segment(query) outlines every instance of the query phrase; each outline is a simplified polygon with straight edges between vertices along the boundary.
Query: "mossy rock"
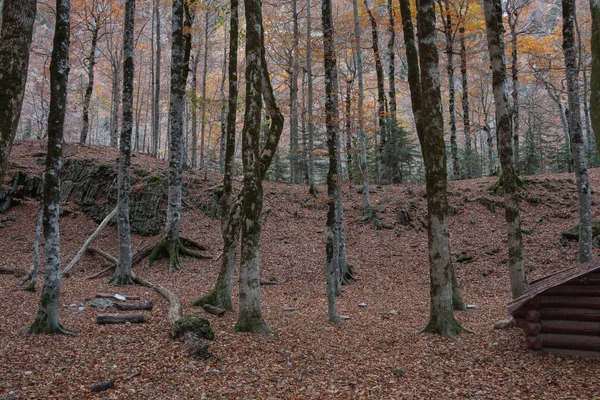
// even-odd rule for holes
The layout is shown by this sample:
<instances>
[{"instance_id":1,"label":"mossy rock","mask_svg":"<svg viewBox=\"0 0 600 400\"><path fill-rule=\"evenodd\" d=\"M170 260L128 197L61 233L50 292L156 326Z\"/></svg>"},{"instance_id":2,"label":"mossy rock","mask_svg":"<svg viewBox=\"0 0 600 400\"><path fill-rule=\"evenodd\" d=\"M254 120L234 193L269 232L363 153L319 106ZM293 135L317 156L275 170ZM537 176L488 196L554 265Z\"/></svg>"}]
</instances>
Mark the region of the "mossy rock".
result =
<instances>
[{"instance_id":1,"label":"mossy rock","mask_svg":"<svg viewBox=\"0 0 600 400\"><path fill-rule=\"evenodd\" d=\"M176 321L171 330L171 337L174 339L179 339L184 337L187 333L191 333L201 338L212 340L214 339L214 332L207 319L194 314L190 314L183 317Z\"/></svg>"},{"instance_id":2,"label":"mossy rock","mask_svg":"<svg viewBox=\"0 0 600 400\"><path fill-rule=\"evenodd\" d=\"M579 225L575 225L575 226L562 233L562 238L568 240L575 241L579 241ZM593 220L592 223L592 231L593 237L600 235L600 220Z\"/></svg>"}]
</instances>

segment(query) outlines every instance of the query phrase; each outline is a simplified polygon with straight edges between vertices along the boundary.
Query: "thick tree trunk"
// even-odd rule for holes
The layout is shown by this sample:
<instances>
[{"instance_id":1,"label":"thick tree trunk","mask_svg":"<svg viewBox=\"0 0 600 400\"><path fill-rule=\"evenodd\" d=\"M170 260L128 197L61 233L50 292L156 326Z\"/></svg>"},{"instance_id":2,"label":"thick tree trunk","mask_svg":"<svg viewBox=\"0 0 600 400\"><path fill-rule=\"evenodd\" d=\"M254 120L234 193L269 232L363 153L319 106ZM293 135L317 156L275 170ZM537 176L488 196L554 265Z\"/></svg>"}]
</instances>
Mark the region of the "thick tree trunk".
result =
<instances>
[{"instance_id":1,"label":"thick tree trunk","mask_svg":"<svg viewBox=\"0 0 600 400\"><path fill-rule=\"evenodd\" d=\"M48 122L48 140L43 194L44 208L43 224L44 240L45 279L35 319L28 331L33 334L42 334L73 333L61 326L58 320L58 313L61 284L59 219L60 215L60 173L62 161L62 153L69 67L70 22L69 15L70 5L69 0L56 0L56 20L50 71L51 89Z\"/></svg>"},{"instance_id":2,"label":"thick tree trunk","mask_svg":"<svg viewBox=\"0 0 600 400\"><path fill-rule=\"evenodd\" d=\"M520 12L520 8L515 8L511 10L508 2L507 5L508 24L510 29L511 37L511 60L512 90L511 94L513 101L512 108L510 111L512 115L512 128L514 160L514 164L517 174L519 173L520 163L519 136L520 132L519 107L519 98L518 91L519 87L518 82L519 77L518 62L518 38L517 25Z\"/></svg>"},{"instance_id":3,"label":"thick tree trunk","mask_svg":"<svg viewBox=\"0 0 600 400\"><path fill-rule=\"evenodd\" d=\"M457 132L456 123L456 111L454 65L454 28L451 13L451 7L448 0L444 0L444 8L440 0L440 10L444 19L445 50L446 56L446 71L448 76L449 94L449 111L450 135L450 142L452 165L452 173L454 179L460 179L460 169L458 157Z\"/></svg>"},{"instance_id":4,"label":"thick tree trunk","mask_svg":"<svg viewBox=\"0 0 600 400\"><path fill-rule=\"evenodd\" d=\"M171 139L169 149L169 178L168 203L165 240L171 256L179 240L179 235L181 220L181 213L183 146L183 113L185 88L183 80L184 46L183 29L184 9L183 0L173 0L172 38L171 61L171 91L169 113ZM178 260L171 260L170 269L177 268Z\"/></svg>"},{"instance_id":5,"label":"thick tree trunk","mask_svg":"<svg viewBox=\"0 0 600 400\"><path fill-rule=\"evenodd\" d=\"M387 161L386 166L388 173L388 178L391 183L401 183L403 179L399 166L399 156L397 124L395 76L395 23L393 13L393 5L392 0L388 0L387 8L389 25L388 26L389 35L387 56L388 56L389 105L389 130L387 148L385 151L387 154Z\"/></svg>"},{"instance_id":6,"label":"thick tree trunk","mask_svg":"<svg viewBox=\"0 0 600 400\"><path fill-rule=\"evenodd\" d=\"M80 139L80 144L86 144L89 128L89 108L93 91L94 79L95 56L100 26L96 25L92 31L92 41L89 55L86 60L87 66L86 64L88 75L88 85L86 89L83 101L83 124Z\"/></svg>"},{"instance_id":7,"label":"thick tree trunk","mask_svg":"<svg viewBox=\"0 0 600 400\"><path fill-rule=\"evenodd\" d=\"M329 154L329 165L327 180L328 204L326 242L326 275L328 306L328 316L330 322L337 322L339 318L336 311L335 295L338 290L340 258L339 222L341 205L341 191L339 187L338 168L339 155L336 148L339 132L339 109L336 60L334 45L334 36L332 6L331 0L322 0L322 17L326 99L325 108L328 150Z\"/></svg>"},{"instance_id":8,"label":"thick tree trunk","mask_svg":"<svg viewBox=\"0 0 600 400\"><path fill-rule=\"evenodd\" d=\"M161 80L161 40L160 17L161 19L160 10L160 4L158 0L155 0L154 9L155 30L156 48L156 52L155 67L153 67L154 74L153 87L152 121L152 149L151 153L154 157L158 157L158 150L160 146L160 102Z\"/></svg>"},{"instance_id":9,"label":"thick tree trunk","mask_svg":"<svg viewBox=\"0 0 600 400\"><path fill-rule=\"evenodd\" d=\"M125 6L125 14L123 44L124 65L123 70L123 95L122 122L119 153L118 195L117 214L117 222L119 242L119 261L114 273L111 283L115 285L128 285L133 284L131 269L132 265L131 242L131 230L129 216L131 185L131 141L133 125L134 45L135 0L127 0Z\"/></svg>"},{"instance_id":10,"label":"thick tree trunk","mask_svg":"<svg viewBox=\"0 0 600 400\"><path fill-rule=\"evenodd\" d=\"M197 54L192 63L192 81L191 85L192 99L192 136L191 153L192 163L191 161L192 168L197 169L197 146L198 142L197 119L197 114L198 102L199 102L197 94L197 67L199 59Z\"/></svg>"},{"instance_id":11,"label":"thick tree trunk","mask_svg":"<svg viewBox=\"0 0 600 400\"><path fill-rule=\"evenodd\" d=\"M260 284L260 241L261 225L260 218L263 202L262 179L260 157L260 139L263 73L262 11L260 0L245 0L246 29L246 97L244 123L242 134L242 157L244 172L244 195L242 201L243 214L241 228L242 241L241 246L241 261L239 283L239 310L238 319L235 326L236 331L268 334L269 330L262 316L261 307Z\"/></svg>"},{"instance_id":12,"label":"thick tree trunk","mask_svg":"<svg viewBox=\"0 0 600 400\"><path fill-rule=\"evenodd\" d=\"M0 33L0 64L2 68L0 75L0 183L2 183L10 152L16 133L20 117L28 73L29 53L36 13L36 0L30 0L20 1L16 0L5 0L1 16L2 26Z\"/></svg>"},{"instance_id":13,"label":"thick tree trunk","mask_svg":"<svg viewBox=\"0 0 600 400\"><path fill-rule=\"evenodd\" d=\"M428 217L428 233L430 276L430 294L431 300L429 322L424 330L453 338L464 330L455 319L453 313L453 302L452 267L450 255L448 223L447 180L445 144L443 134L443 119L441 111L441 100L438 52L435 37L435 0L420 0L418 7L419 56L421 79L421 103L427 105L429 112L427 124L422 124L422 146L426 172L426 186Z\"/></svg>"},{"instance_id":14,"label":"thick tree trunk","mask_svg":"<svg viewBox=\"0 0 600 400\"><path fill-rule=\"evenodd\" d=\"M31 269L27 276L22 279L19 283L19 286L21 286L26 282L28 278L31 279L30 283L27 288L24 289L27 291L35 291L38 278L39 268L39 245L42 226L43 214L43 201L39 202L37 215L35 232L33 244L33 264Z\"/></svg>"},{"instance_id":15,"label":"thick tree trunk","mask_svg":"<svg viewBox=\"0 0 600 400\"><path fill-rule=\"evenodd\" d=\"M346 143L344 151L347 159L346 169L344 172L345 179L347 179L351 182L353 181L352 168L352 143L354 142L353 138L352 129L352 85L354 80L351 72L348 72L348 75L346 79L346 83L344 119L345 123L344 135L346 138Z\"/></svg>"},{"instance_id":16,"label":"thick tree trunk","mask_svg":"<svg viewBox=\"0 0 600 400\"><path fill-rule=\"evenodd\" d=\"M590 84L591 88L590 99L590 114L592 126L595 135L598 152L600 153L600 0L590 0L590 4L592 20L591 46L592 48L592 62Z\"/></svg>"},{"instance_id":17,"label":"thick tree trunk","mask_svg":"<svg viewBox=\"0 0 600 400\"><path fill-rule=\"evenodd\" d=\"M471 180L474 159L472 154L471 135L470 117L469 96L467 70L467 58L465 34L465 28L461 26L459 30L460 38L460 58L461 62L460 63L462 82L462 98L463 120L463 125L465 140L465 164L466 178Z\"/></svg>"},{"instance_id":18,"label":"thick tree trunk","mask_svg":"<svg viewBox=\"0 0 600 400\"><path fill-rule=\"evenodd\" d=\"M375 63L377 87L377 107L378 119L380 142L380 146L377 151L381 152L381 149L385 146L387 141L386 124L386 108L385 104L386 102L384 84L384 77L381 56L379 49L378 34L378 29L376 20L369 7L367 0L364 0L364 4L370 19L372 35L372 46L375 58ZM381 178L379 175L381 171L377 171L378 175L378 182Z\"/></svg>"},{"instance_id":19,"label":"thick tree trunk","mask_svg":"<svg viewBox=\"0 0 600 400\"><path fill-rule=\"evenodd\" d=\"M566 76L568 95L569 112L568 116L571 151L573 159L579 198L579 264L584 263L592 259L592 231L591 192L586 161L581 120L578 71L576 58L574 25L575 11L575 0L563 0L563 50L565 58Z\"/></svg>"},{"instance_id":20,"label":"thick tree trunk","mask_svg":"<svg viewBox=\"0 0 600 400\"><path fill-rule=\"evenodd\" d=\"M507 73L504 58L504 28L502 22L502 8L500 0L484 0L484 6L487 34L488 48L492 72L492 83L496 114L496 129L502 174L505 205L505 215L507 226L510 280L512 296L513 299L519 296L527 287L525 272L522 239L519 206L516 182L517 177L514 165L512 150L510 124L511 113L509 109L506 88Z\"/></svg>"}]
</instances>

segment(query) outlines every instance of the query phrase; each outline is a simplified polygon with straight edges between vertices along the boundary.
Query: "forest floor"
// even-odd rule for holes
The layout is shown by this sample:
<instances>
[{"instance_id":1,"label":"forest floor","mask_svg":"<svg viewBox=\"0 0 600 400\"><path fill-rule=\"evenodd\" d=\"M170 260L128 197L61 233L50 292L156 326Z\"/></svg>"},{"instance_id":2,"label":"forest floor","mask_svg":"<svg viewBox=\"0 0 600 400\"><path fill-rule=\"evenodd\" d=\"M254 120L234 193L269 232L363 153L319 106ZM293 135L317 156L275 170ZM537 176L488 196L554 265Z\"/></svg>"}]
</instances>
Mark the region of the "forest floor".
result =
<instances>
[{"instance_id":1,"label":"forest floor","mask_svg":"<svg viewBox=\"0 0 600 400\"><path fill-rule=\"evenodd\" d=\"M600 360L531 353L525 347L524 333L518 328L494 330L495 321L507 318L506 304L510 297L503 207L493 213L478 202L496 178L450 182L449 201L457 213L450 217L450 240L453 257L465 251L474 257L471 263L454 263L465 303L477 308L456 313L457 319L475 334L461 334L455 341L419 332L427 323L429 304L427 237L418 220L425 216L424 184L373 186L372 200L387 225L398 219L398 209L411 209L414 227L396 224L394 229L375 230L361 224L361 196L356 185L344 185L344 198L348 256L357 273L357 282L345 287L343 296L337 299L339 313L351 318L336 324L328 323L325 290L325 188L321 186L318 200L308 196L306 186L264 182L265 213L262 234L261 279L276 280L278 284L261 288L263 315L273 335L269 337L235 333L236 312L219 318L189 304L212 287L221 263L216 260L187 260L182 271L169 276L165 259L142 271L139 264L135 271L155 283L162 284L181 297L185 313L200 312L211 321L215 332L208 361L191 359L183 343L170 341L166 302L149 288L137 286L115 288L106 284L109 276L88 280L89 276L107 266L103 259L87 254L62 285L60 319L63 325L78 332L78 336L30 336L23 333L34 318L39 295L17 289L18 277L0 274L0 398L38 399L97 398L124 399L289 399L361 398L378 399L592 399L600 396ZM522 194L522 212L527 273L530 280L576 264L577 243L561 241L561 232L577 223L577 194L572 174L528 176ZM4 217L13 217L0 228L0 264L27 270L32 263L36 205L33 199L11 209ZM84 300L102 291L137 296L155 303L147 324L96 325L97 311ZM189 206L184 208L181 233L210 247L206 254L217 256L221 250L220 222ZM61 257L65 266L97 225L74 207L61 220ZM114 163L118 153L107 148L66 146L65 157L93 158ZM32 172L42 168L31 161L36 148L29 143L16 145L11 160ZM193 190L208 198L210 188L220 183L219 175L187 170L202 181ZM96 247L117 255L117 229L108 227L95 242ZM133 163L149 170L167 169L167 163L138 154ZM115 378L117 388L98 394L90 393L90 385ZM600 188L600 170L590 170L592 188ZM154 239L133 236L134 251ZM594 193L594 217L598 217L599 195Z\"/></svg>"}]
</instances>

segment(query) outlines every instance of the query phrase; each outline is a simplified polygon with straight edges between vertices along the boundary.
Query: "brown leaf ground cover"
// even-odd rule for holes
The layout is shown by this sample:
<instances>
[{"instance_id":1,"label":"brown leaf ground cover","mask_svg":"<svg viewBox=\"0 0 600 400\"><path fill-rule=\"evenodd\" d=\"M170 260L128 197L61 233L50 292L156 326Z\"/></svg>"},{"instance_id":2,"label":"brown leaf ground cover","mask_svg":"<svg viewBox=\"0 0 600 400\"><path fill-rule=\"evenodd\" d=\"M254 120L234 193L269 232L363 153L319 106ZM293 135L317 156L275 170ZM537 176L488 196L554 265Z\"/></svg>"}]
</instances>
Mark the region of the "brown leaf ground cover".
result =
<instances>
[{"instance_id":1,"label":"brown leaf ground cover","mask_svg":"<svg viewBox=\"0 0 600 400\"><path fill-rule=\"evenodd\" d=\"M455 264L465 302L477 308L455 314L464 326L476 332L450 340L420 333L428 318L428 272L426 235L416 217L424 211L423 184L374 187L373 200L387 225L397 219L398 208L412 203L413 227L396 224L393 229L375 230L361 224L359 187L347 184L344 189L348 254L359 278L338 299L338 312L351 318L333 326L327 322L324 270L324 187L317 201L307 195L307 187L265 182L265 213L262 240L262 280L277 279L278 285L262 287L263 312L273 337L234 333L235 313L220 318L207 314L216 332L210 348L213 357L205 361L190 359L185 346L168 338L167 303L150 289L137 286L116 289L105 284L108 278L84 279L107 266L102 258L87 254L62 286L60 318L64 326L78 331L78 337L32 337L22 333L32 322L39 295L21 291L14 276L0 274L0 398L40 399L99 398L122 399L326 399L592 399L600 396L600 365L598 360L529 353L525 348L524 337L520 329L493 330L492 323L507 316L505 305L510 298L503 208L493 213L478 202L479 197L493 198L486 192L494 178L451 182L449 201L457 210L450 220L451 250L455 255L465 251L474 257L471 263ZM575 183L569 175L532 176L525 185L522 204L526 261L530 280L576 263L577 244L561 241L561 232L578 222ZM150 270L135 269L149 280L168 287L181 298L186 313L203 311L188 304L211 288L220 264L214 260L187 260L182 272L168 276L166 261L157 262ZM30 200L8 212L15 219L0 228L0 264L25 269L31 264L36 204ZM96 325L97 311L84 300L100 292L137 295L156 304L145 325ZM209 246L207 254L218 255L221 249L219 222L190 205L184 208L182 234ZM61 243L63 264L67 263L97 226L75 208L61 220ZM103 148L67 146L65 157L83 157L114 162L118 153ZM28 143L16 145L12 160L32 173L42 168L31 161L39 146ZM94 245L116 255L116 228L107 228ZM197 195L208 197L208 188L219 183L219 175L187 171L201 179ZM138 155L132 162L151 171L167 168L165 162ZM90 393L90 385L115 378L115 388L103 393ZM153 238L133 237L134 250L148 244ZM600 187L600 170L591 170L592 188ZM296 308L293 312L282 311L286 307Z\"/></svg>"}]
</instances>

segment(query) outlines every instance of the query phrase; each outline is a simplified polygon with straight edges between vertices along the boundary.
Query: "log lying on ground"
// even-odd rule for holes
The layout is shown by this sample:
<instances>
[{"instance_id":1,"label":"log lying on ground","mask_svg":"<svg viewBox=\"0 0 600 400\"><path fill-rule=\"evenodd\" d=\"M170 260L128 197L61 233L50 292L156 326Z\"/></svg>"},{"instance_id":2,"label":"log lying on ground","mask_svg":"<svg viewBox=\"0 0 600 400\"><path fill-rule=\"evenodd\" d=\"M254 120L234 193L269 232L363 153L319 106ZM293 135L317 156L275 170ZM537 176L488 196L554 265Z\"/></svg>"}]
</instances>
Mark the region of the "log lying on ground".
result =
<instances>
[{"instance_id":1,"label":"log lying on ground","mask_svg":"<svg viewBox=\"0 0 600 400\"><path fill-rule=\"evenodd\" d=\"M118 263L118 259L98 248L89 247L88 250L91 252L99 255L116 266Z\"/></svg>"},{"instance_id":2,"label":"log lying on ground","mask_svg":"<svg viewBox=\"0 0 600 400\"><path fill-rule=\"evenodd\" d=\"M5 266L1 267L0 268L0 274L4 274L13 275L20 277L25 276L27 275L28 271L16 268L4 267Z\"/></svg>"},{"instance_id":3,"label":"log lying on ground","mask_svg":"<svg viewBox=\"0 0 600 400\"><path fill-rule=\"evenodd\" d=\"M114 303L114 307L118 310L145 310L150 311L153 309L153 305L152 301L146 301L138 304L126 303Z\"/></svg>"},{"instance_id":4,"label":"log lying on ground","mask_svg":"<svg viewBox=\"0 0 600 400\"><path fill-rule=\"evenodd\" d=\"M92 242L102 231L108 224L117 213L117 208L115 207L111 213L107 215L105 219L103 220L94 233L92 233L75 256L63 271L61 275L67 277L70 271L77 263L86 251Z\"/></svg>"},{"instance_id":5,"label":"log lying on ground","mask_svg":"<svg viewBox=\"0 0 600 400\"><path fill-rule=\"evenodd\" d=\"M181 303L178 297L171 292L167 289L161 286L148 281L140 276L132 273L134 282L140 285L150 288L154 290L164 298L168 301L169 305L168 318L170 324L173 324L183 316L183 311Z\"/></svg>"},{"instance_id":6,"label":"log lying on ground","mask_svg":"<svg viewBox=\"0 0 600 400\"><path fill-rule=\"evenodd\" d=\"M117 295L118 294L104 293L99 293L94 297L99 298L107 298L120 300L116 297ZM138 296L132 296L118 295L123 297L127 300L140 300L140 297Z\"/></svg>"},{"instance_id":7,"label":"log lying on ground","mask_svg":"<svg viewBox=\"0 0 600 400\"><path fill-rule=\"evenodd\" d=\"M111 380L111 381L99 383L92 386L91 387L91 391L94 392L100 392L105 391L109 389L113 389L115 388L115 384L114 380Z\"/></svg>"},{"instance_id":8,"label":"log lying on ground","mask_svg":"<svg viewBox=\"0 0 600 400\"><path fill-rule=\"evenodd\" d=\"M131 314L102 314L98 315L96 320L97 324L113 324L136 323L142 323L146 322L145 316L141 313L133 313Z\"/></svg>"},{"instance_id":9,"label":"log lying on ground","mask_svg":"<svg viewBox=\"0 0 600 400\"><path fill-rule=\"evenodd\" d=\"M210 304L205 304L201 307L208 313L222 317L226 312L226 310L221 308L216 307Z\"/></svg>"},{"instance_id":10,"label":"log lying on ground","mask_svg":"<svg viewBox=\"0 0 600 400\"><path fill-rule=\"evenodd\" d=\"M277 285L278 283L279 282L267 281L260 281L260 286L268 286Z\"/></svg>"}]
</instances>

